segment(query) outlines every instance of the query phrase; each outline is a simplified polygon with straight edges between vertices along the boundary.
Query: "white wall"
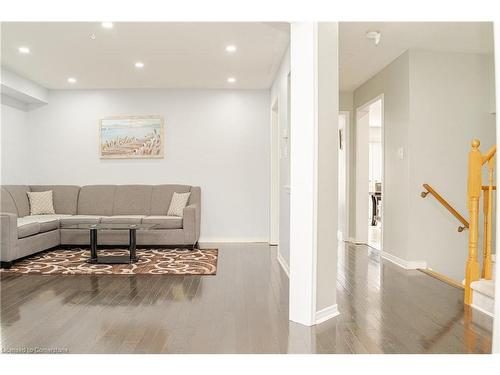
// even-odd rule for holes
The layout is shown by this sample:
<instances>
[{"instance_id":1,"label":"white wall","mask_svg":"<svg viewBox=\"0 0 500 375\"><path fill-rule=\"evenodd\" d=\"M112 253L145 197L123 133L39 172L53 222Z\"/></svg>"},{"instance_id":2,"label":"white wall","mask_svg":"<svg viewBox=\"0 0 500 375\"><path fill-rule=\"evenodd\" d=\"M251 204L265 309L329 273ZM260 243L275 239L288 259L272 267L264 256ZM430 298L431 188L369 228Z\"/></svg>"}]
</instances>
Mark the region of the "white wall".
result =
<instances>
[{"instance_id":1,"label":"white wall","mask_svg":"<svg viewBox=\"0 0 500 375\"><path fill-rule=\"evenodd\" d=\"M280 147L279 154L279 177L280 181L279 192L279 244L278 251L285 268L289 268L290 254L290 153L289 105L288 100L288 76L290 72L290 49L288 48L284 55L271 90L271 105L278 98L279 135L278 133ZM288 139L284 138L283 135L288 135Z\"/></svg>"},{"instance_id":2,"label":"white wall","mask_svg":"<svg viewBox=\"0 0 500 375\"><path fill-rule=\"evenodd\" d=\"M339 240L340 239L344 241L348 239L347 220L348 214L347 216L348 206L347 179L348 165L347 167L348 155L347 155L349 148L346 143L347 139L349 115L348 113L339 113L339 121L338 125L339 131L339 138L342 132L342 150L339 146L338 154L338 229ZM339 140L339 145L341 141Z\"/></svg>"},{"instance_id":3,"label":"white wall","mask_svg":"<svg viewBox=\"0 0 500 375\"><path fill-rule=\"evenodd\" d=\"M355 189L356 175L355 177L356 171L356 138L355 131L356 131L354 119L354 97L353 92L339 92L339 110L349 112L349 144L347 145L348 149L348 171L347 175L348 179L348 206L350 213L348 216L348 222L346 239L354 240L356 223L356 216L354 213L356 209Z\"/></svg>"},{"instance_id":4,"label":"white wall","mask_svg":"<svg viewBox=\"0 0 500 375\"><path fill-rule=\"evenodd\" d=\"M354 93L350 92L343 91L339 93L339 109L342 111L352 111L353 107L353 94Z\"/></svg>"},{"instance_id":5,"label":"white wall","mask_svg":"<svg viewBox=\"0 0 500 375\"><path fill-rule=\"evenodd\" d=\"M29 147L27 142L29 133L27 118L27 112L9 105L1 104L1 123L0 127L1 149L1 184L25 184L28 182L31 163L28 153Z\"/></svg>"},{"instance_id":6,"label":"white wall","mask_svg":"<svg viewBox=\"0 0 500 375\"><path fill-rule=\"evenodd\" d=\"M434 199L429 196L424 200L419 196L423 182L430 184L466 218L468 218L466 203L467 157L472 139L476 138L481 140L481 151L485 152L495 144L495 116L490 113L493 93L490 88L494 79L493 56L489 55L410 51L410 129L409 133L410 189L409 197L410 201L409 259L425 259L428 267L458 280L462 280L464 276L465 263L468 251L468 230L458 234L457 228L460 223ZM486 174L482 181L487 182ZM479 245L482 249L482 238Z\"/></svg>"},{"instance_id":7,"label":"white wall","mask_svg":"<svg viewBox=\"0 0 500 375\"><path fill-rule=\"evenodd\" d=\"M51 91L49 105L28 112L30 161L32 167L28 182L32 184L150 184L173 183L200 185L202 190L202 218L201 241L268 241L269 228L269 92L262 90L102 90L76 90L72 91ZM164 159L140 160L100 160L98 154L98 122L102 117L131 114L163 115L165 122L166 143Z\"/></svg>"},{"instance_id":8,"label":"white wall","mask_svg":"<svg viewBox=\"0 0 500 375\"><path fill-rule=\"evenodd\" d=\"M338 221L338 143L339 97L338 62L338 23L330 22L319 22L317 36L317 62L316 80L317 92L316 96L317 106L317 131L316 135L317 149L317 158L316 162L317 174L317 199L315 203L317 212L317 285L316 290L317 296L317 321L321 319L318 315L327 310L330 318L337 313L336 299L337 265L338 241L337 243Z\"/></svg>"}]
</instances>

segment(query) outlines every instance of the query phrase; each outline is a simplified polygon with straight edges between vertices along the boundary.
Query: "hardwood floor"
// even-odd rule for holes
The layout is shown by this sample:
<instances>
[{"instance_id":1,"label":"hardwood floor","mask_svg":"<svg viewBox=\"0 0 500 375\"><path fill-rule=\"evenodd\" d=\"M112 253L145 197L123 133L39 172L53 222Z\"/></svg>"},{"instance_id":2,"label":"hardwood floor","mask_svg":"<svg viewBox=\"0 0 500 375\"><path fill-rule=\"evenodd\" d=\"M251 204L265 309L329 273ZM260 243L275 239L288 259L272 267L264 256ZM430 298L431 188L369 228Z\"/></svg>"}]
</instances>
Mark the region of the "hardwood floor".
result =
<instances>
[{"instance_id":1,"label":"hardwood floor","mask_svg":"<svg viewBox=\"0 0 500 375\"><path fill-rule=\"evenodd\" d=\"M490 353L492 319L479 312L464 311L462 292L418 271L406 271L384 260L364 246L342 245L339 251L339 265L337 291L340 316L314 327L306 327L288 321L288 280L276 260L276 248L261 244L227 244L220 247L217 276L73 276L1 275L1 345L4 352L33 348L56 349L73 353Z\"/></svg>"}]
</instances>

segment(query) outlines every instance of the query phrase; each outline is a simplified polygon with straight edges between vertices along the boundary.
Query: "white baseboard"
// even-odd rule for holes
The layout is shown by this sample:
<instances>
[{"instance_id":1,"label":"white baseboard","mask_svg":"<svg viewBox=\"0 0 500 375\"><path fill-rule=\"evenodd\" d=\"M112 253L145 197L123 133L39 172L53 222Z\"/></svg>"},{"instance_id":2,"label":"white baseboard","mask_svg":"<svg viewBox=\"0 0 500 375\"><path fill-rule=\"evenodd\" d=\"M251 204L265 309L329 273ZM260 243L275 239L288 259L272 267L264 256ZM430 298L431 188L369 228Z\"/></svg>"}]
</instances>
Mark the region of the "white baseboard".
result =
<instances>
[{"instance_id":1,"label":"white baseboard","mask_svg":"<svg viewBox=\"0 0 500 375\"><path fill-rule=\"evenodd\" d=\"M269 241L268 238L202 238L197 242L201 245L213 244L224 243L267 243L268 245Z\"/></svg>"},{"instance_id":2,"label":"white baseboard","mask_svg":"<svg viewBox=\"0 0 500 375\"><path fill-rule=\"evenodd\" d=\"M279 251L279 247L277 253L277 258L278 262L288 278L290 277L290 273L289 266L286 261L283 257Z\"/></svg>"},{"instance_id":3,"label":"white baseboard","mask_svg":"<svg viewBox=\"0 0 500 375\"><path fill-rule=\"evenodd\" d=\"M388 260L393 263L405 269L409 270L414 269L418 269L422 268L423 269L427 268L427 263L424 261L408 261L391 254L384 251L379 252L383 258Z\"/></svg>"},{"instance_id":4,"label":"white baseboard","mask_svg":"<svg viewBox=\"0 0 500 375\"><path fill-rule=\"evenodd\" d=\"M494 289L489 290L485 290L485 288L482 284L482 280L478 282L474 282L471 286L473 290L472 300L473 302L471 306L474 308L491 317L494 317L495 306L494 295Z\"/></svg>"},{"instance_id":5,"label":"white baseboard","mask_svg":"<svg viewBox=\"0 0 500 375\"><path fill-rule=\"evenodd\" d=\"M494 314L493 313L482 308L478 306L473 303L472 305L471 303L471 307L493 318L494 318Z\"/></svg>"},{"instance_id":6,"label":"white baseboard","mask_svg":"<svg viewBox=\"0 0 500 375\"><path fill-rule=\"evenodd\" d=\"M327 307L323 309L316 312L315 317L315 324L319 324L324 322L334 317L339 315L340 313L338 309L338 305L336 304Z\"/></svg>"}]
</instances>

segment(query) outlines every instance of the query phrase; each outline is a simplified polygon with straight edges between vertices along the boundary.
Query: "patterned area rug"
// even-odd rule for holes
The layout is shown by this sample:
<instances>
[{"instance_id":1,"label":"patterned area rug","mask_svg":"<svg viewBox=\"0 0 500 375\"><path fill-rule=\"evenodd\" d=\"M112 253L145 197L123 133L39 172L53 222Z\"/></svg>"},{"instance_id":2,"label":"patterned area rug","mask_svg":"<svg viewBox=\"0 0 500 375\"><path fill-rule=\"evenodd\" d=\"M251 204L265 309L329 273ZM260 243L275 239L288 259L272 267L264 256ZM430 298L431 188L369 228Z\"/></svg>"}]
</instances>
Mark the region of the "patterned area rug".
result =
<instances>
[{"instance_id":1,"label":"patterned area rug","mask_svg":"<svg viewBox=\"0 0 500 375\"><path fill-rule=\"evenodd\" d=\"M2 269L2 272L9 273L36 274L48 275L57 274L75 275L102 274L123 274L127 275L134 274L209 275L215 275L217 270L218 250L216 249L191 251L186 249L137 249L138 262L131 264L90 264L86 262L90 255L90 250L76 248L71 250L61 249L52 250L38 254L14 263L10 269ZM117 249L99 250L99 255L126 255L129 251Z\"/></svg>"}]
</instances>

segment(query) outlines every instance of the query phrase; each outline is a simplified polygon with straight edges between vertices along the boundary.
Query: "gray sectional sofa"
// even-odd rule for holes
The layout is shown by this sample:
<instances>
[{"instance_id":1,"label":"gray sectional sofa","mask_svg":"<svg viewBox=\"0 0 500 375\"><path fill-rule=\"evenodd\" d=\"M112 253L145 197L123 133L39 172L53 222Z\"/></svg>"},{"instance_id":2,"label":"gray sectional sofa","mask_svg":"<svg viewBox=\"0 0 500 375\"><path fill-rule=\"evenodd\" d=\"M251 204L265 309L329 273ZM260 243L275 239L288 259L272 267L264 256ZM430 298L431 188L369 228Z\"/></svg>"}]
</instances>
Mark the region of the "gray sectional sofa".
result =
<instances>
[{"instance_id":1,"label":"gray sectional sofa","mask_svg":"<svg viewBox=\"0 0 500 375\"><path fill-rule=\"evenodd\" d=\"M201 208L201 191L199 187L183 185L91 185L85 186L53 185L3 185L1 189L0 204L1 231L0 236L0 259L3 267L9 267L13 261L38 252L61 245L82 246L89 246L89 231L84 229L71 229L63 227L72 224L105 223L150 223L157 224L154 230L137 230L137 245L154 246L163 246L196 247L200 234ZM55 215L31 215L27 191L37 192L52 190ZM101 230L98 237L98 245L127 245L129 240L128 230ZM166 216L174 192L181 193L191 192L188 203L183 212L183 217Z\"/></svg>"}]
</instances>

